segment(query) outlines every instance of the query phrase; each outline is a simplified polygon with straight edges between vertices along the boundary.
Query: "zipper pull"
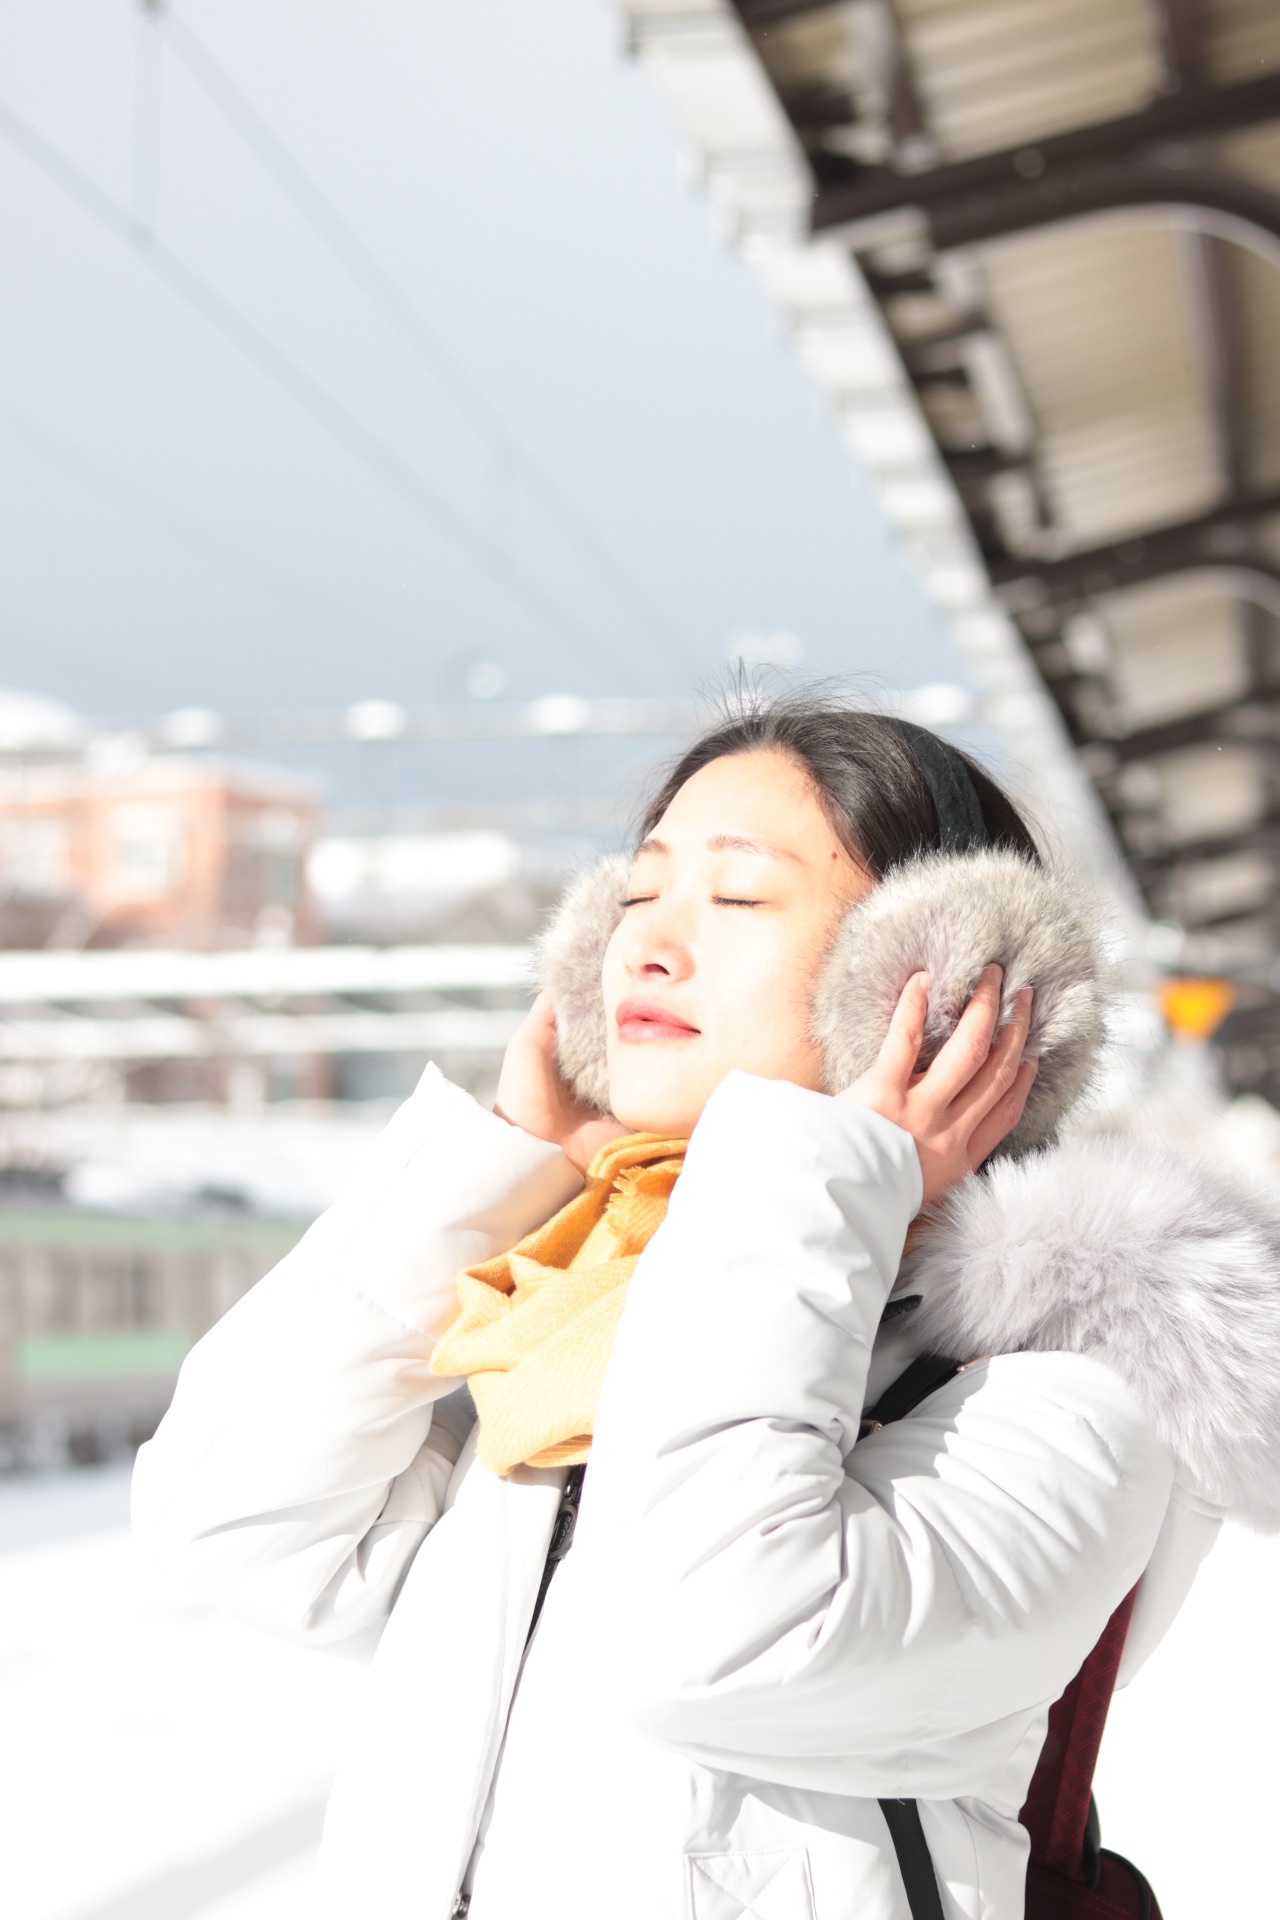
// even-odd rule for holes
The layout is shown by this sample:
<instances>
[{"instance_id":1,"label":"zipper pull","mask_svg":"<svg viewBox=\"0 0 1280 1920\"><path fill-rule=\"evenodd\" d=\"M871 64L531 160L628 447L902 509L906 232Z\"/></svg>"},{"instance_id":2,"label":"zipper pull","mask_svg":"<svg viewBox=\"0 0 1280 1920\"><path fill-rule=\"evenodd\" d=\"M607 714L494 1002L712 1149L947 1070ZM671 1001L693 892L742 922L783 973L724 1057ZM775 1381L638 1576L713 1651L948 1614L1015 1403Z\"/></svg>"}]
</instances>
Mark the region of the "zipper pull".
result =
<instances>
[{"instance_id":1,"label":"zipper pull","mask_svg":"<svg viewBox=\"0 0 1280 1920\"><path fill-rule=\"evenodd\" d=\"M562 1495L547 1555L548 1562L557 1562L564 1558L571 1547L574 1535L585 1468L582 1464L570 1468Z\"/></svg>"}]
</instances>

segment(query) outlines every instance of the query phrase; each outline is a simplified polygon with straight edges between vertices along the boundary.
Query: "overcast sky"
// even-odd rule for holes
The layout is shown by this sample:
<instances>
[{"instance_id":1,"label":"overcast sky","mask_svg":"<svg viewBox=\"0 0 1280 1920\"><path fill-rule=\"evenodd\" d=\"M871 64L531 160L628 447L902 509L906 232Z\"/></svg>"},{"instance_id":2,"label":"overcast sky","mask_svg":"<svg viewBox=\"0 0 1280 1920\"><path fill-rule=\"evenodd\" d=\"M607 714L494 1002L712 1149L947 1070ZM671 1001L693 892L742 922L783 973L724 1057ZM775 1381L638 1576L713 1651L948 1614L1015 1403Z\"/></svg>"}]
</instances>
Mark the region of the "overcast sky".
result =
<instances>
[{"instance_id":1,"label":"overcast sky","mask_svg":"<svg viewBox=\"0 0 1280 1920\"><path fill-rule=\"evenodd\" d=\"M92 713L128 716L197 703L236 712L335 706L375 695L415 703L462 696L477 661L498 663L509 694L687 691L719 672L736 633L786 630L800 639L805 670L907 685L960 675L944 631L898 563L870 496L745 267L713 237L705 202L680 177L677 136L643 70L627 62L610 0L347 0L187 0L158 14L129 0L0 0L0 101L43 141L0 119L0 241L4 254L0 426L4 526L0 684L51 694ZM426 331L416 355L334 257L191 68L203 49L411 304Z\"/></svg>"}]
</instances>

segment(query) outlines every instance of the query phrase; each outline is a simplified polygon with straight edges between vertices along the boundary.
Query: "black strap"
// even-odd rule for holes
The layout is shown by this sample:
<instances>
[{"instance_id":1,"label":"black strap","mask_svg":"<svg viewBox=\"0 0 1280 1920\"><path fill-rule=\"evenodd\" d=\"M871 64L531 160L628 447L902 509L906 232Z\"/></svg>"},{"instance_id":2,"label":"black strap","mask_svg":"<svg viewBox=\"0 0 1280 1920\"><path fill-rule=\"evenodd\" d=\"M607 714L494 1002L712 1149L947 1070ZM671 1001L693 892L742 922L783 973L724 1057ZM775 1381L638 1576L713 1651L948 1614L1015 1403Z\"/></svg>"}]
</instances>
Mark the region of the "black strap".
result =
<instances>
[{"instance_id":1,"label":"black strap","mask_svg":"<svg viewBox=\"0 0 1280 1920\"><path fill-rule=\"evenodd\" d=\"M879 1801L898 1861L913 1920L945 1920L936 1874L923 1830L916 1800L890 1798ZM959 1371L959 1362L942 1356L927 1354L918 1357L885 1391L872 1409L863 1416L861 1432L863 1436L905 1416Z\"/></svg>"},{"instance_id":2,"label":"black strap","mask_svg":"<svg viewBox=\"0 0 1280 1920\"><path fill-rule=\"evenodd\" d=\"M945 1920L936 1875L923 1830L917 1801L908 1799L880 1799L879 1804L887 1824L907 1893L912 1920Z\"/></svg>"},{"instance_id":3,"label":"black strap","mask_svg":"<svg viewBox=\"0 0 1280 1920\"><path fill-rule=\"evenodd\" d=\"M896 723L904 736L932 798L937 818L941 851L948 853L962 853L989 846L990 838L977 791L968 769L959 754L938 736L911 722L899 719Z\"/></svg>"},{"instance_id":4,"label":"black strap","mask_svg":"<svg viewBox=\"0 0 1280 1920\"><path fill-rule=\"evenodd\" d=\"M958 1371L959 1365L955 1360L926 1353L913 1361L906 1369L882 1394L873 1408L863 1413L860 1437L904 1417L932 1393L947 1382Z\"/></svg>"}]
</instances>

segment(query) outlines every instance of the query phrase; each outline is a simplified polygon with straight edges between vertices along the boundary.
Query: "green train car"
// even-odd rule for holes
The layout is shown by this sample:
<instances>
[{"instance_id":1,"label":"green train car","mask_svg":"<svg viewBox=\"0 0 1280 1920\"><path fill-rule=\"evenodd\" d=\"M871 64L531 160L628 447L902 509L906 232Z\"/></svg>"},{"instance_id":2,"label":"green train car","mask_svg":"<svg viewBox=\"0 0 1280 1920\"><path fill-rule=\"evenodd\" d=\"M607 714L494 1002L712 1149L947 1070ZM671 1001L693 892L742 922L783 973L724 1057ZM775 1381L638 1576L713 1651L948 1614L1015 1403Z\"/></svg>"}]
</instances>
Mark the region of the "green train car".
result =
<instances>
[{"instance_id":1,"label":"green train car","mask_svg":"<svg viewBox=\"0 0 1280 1920\"><path fill-rule=\"evenodd\" d=\"M200 1335L295 1244L305 1229L301 1223L252 1217L177 1216L143 1217L34 1203L0 1207L0 1466L19 1467L68 1459L87 1463L140 1444L154 1430L170 1399L182 1359Z\"/></svg>"}]
</instances>

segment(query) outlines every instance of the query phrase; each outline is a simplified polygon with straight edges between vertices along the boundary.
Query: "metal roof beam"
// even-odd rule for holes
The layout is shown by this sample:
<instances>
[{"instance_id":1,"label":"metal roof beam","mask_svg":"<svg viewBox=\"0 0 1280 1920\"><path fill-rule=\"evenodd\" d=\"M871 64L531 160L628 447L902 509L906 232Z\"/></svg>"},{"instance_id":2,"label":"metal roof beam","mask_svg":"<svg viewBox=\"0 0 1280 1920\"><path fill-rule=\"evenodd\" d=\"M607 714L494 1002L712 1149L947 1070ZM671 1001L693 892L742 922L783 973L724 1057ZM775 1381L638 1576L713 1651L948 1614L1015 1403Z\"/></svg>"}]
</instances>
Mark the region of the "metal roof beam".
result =
<instances>
[{"instance_id":1,"label":"metal roof beam","mask_svg":"<svg viewBox=\"0 0 1280 1920\"><path fill-rule=\"evenodd\" d=\"M1277 917L1263 905L1254 905L1229 911L1201 913L1184 911L1178 915L1178 922L1191 934L1209 934L1244 927L1255 927L1273 936Z\"/></svg>"},{"instance_id":2,"label":"metal roof beam","mask_svg":"<svg viewBox=\"0 0 1280 1920\"><path fill-rule=\"evenodd\" d=\"M1258 692L1265 686L1268 675L1268 623L1265 610L1254 599L1240 598L1237 603L1237 614L1247 676L1251 688Z\"/></svg>"},{"instance_id":3,"label":"metal roof beam","mask_svg":"<svg viewBox=\"0 0 1280 1920\"><path fill-rule=\"evenodd\" d=\"M1228 499L1248 492L1250 476L1249 396L1238 349L1233 287L1226 244L1214 235L1188 232L1182 239L1195 312L1207 400L1214 427L1223 492ZM1235 605L1239 636L1250 690L1261 693L1267 676L1267 632L1265 614L1256 601L1242 596ZM1184 10L1193 0L1177 0ZM1163 0L1167 8L1176 0Z\"/></svg>"},{"instance_id":4,"label":"metal roof beam","mask_svg":"<svg viewBox=\"0 0 1280 1920\"><path fill-rule=\"evenodd\" d=\"M733 0L734 7L746 27L755 30L780 25L809 13L830 10L835 0Z\"/></svg>"},{"instance_id":5,"label":"metal roof beam","mask_svg":"<svg viewBox=\"0 0 1280 1920\"><path fill-rule=\"evenodd\" d=\"M846 8L848 32L856 39L868 77L872 80L895 160L910 170L937 160L937 144L929 129L890 0L855 0ZM854 109L848 92L839 87L808 86L798 89L784 88L782 96L793 125L802 140L850 125ZM733 0L735 10L749 32L765 37L769 30L809 13L829 10L833 0Z\"/></svg>"},{"instance_id":6,"label":"metal roof beam","mask_svg":"<svg viewBox=\"0 0 1280 1920\"><path fill-rule=\"evenodd\" d=\"M850 9L850 23L883 100L885 117L896 157L911 168L936 161L938 147L929 129L903 45L901 34L890 0L857 0L857 5Z\"/></svg>"},{"instance_id":7,"label":"metal roof beam","mask_svg":"<svg viewBox=\"0 0 1280 1920\"><path fill-rule=\"evenodd\" d=\"M935 230L964 232L966 239L992 237L982 231L984 207L995 234L1066 217L1061 210L1048 216L1040 210L1076 193L1086 199L1085 185L1109 178L1117 163L1130 163L1167 144L1229 133L1280 117L1280 73L1269 73L1249 80L1212 88L1193 86L1158 100L1136 113L991 153L909 174L888 167L864 167L818 188L811 219L814 232L854 226L906 207L924 208ZM957 237L944 244L965 244ZM1158 179L1165 169L1152 169Z\"/></svg>"},{"instance_id":8,"label":"metal roof beam","mask_svg":"<svg viewBox=\"0 0 1280 1920\"><path fill-rule=\"evenodd\" d=\"M1173 574L1213 568L1255 578L1273 592L1280 587L1280 562L1252 549L1251 523L1280 513L1280 488L1226 502L1205 514L1183 522L1141 532L1054 560L1034 560L1019 556L990 562L992 583L1013 612L1048 606L1067 607Z\"/></svg>"},{"instance_id":9,"label":"metal roof beam","mask_svg":"<svg viewBox=\"0 0 1280 1920\"><path fill-rule=\"evenodd\" d=\"M1015 451L992 445L959 449L941 449L942 457L956 484L962 488L981 485L1006 473L1030 471L1034 464L1033 454L1026 450Z\"/></svg>"},{"instance_id":10,"label":"metal roof beam","mask_svg":"<svg viewBox=\"0 0 1280 1920\"><path fill-rule=\"evenodd\" d=\"M1148 877L1165 876L1172 867L1219 858L1226 854L1240 852L1260 852L1280 857L1280 813L1270 812L1251 827L1235 829L1153 851L1133 852L1128 858L1140 883L1145 884Z\"/></svg>"},{"instance_id":11,"label":"metal roof beam","mask_svg":"<svg viewBox=\"0 0 1280 1920\"><path fill-rule=\"evenodd\" d=\"M1131 209L1174 208L1209 216L1242 242L1274 257L1280 257L1280 194L1256 181L1235 174L1199 156L1175 147L1142 159L1123 159L1066 167L1010 185L955 195L928 207L932 244L941 252L979 244L1071 220Z\"/></svg>"},{"instance_id":12,"label":"metal roof beam","mask_svg":"<svg viewBox=\"0 0 1280 1920\"><path fill-rule=\"evenodd\" d=\"M1227 254L1224 242L1212 234L1190 232L1181 237L1191 289L1207 400L1214 428L1223 492L1228 498L1243 495L1249 486L1246 399L1240 359L1236 346Z\"/></svg>"},{"instance_id":13,"label":"metal roof beam","mask_svg":"<svg viewBox=\"0 0 1280 1920\"><path fill-rule=\"evenodd\" d=\"M1280 717L1274 709L1252 704L1242 705L1238 701L1161 725L1145 728L1100 742L1115 756L1117 766L1150 759L1191 746L1214 742L1274 745L1280 736ZM1260 698L1280 699L1280 688L1275 688Z\"/></svg>"},{"instance_id":14,"label":"metal roof beam","mask_svg":"<svg viewBox=\"0 0 1280 1920\"><path fill-rule=\"evenodd\" d=\"M953 361L956 353L976 336L992 334L996 331L990 315L980 310L973 310L945 325L924 333L897 338L898 349L909 372L926 371L948 357Z\"/></svg>"},{"instance_id":15,"label":"metal roof beam","mask_svg":"<svg viewBox=\"0 0 1280 1920\"><path fill-rule=\"evenodd\" d=\"M1166 90L1171 93L1198 82L1201 78L1203 58L1203 33L1201 17L1201 0L1154 0L1165 75Z\"/></svg>"}]
</instances>

